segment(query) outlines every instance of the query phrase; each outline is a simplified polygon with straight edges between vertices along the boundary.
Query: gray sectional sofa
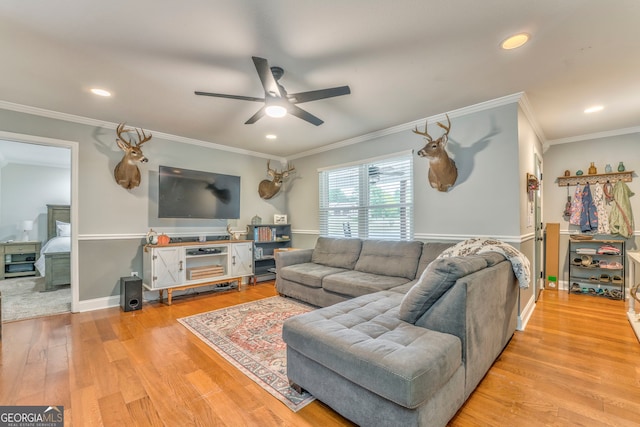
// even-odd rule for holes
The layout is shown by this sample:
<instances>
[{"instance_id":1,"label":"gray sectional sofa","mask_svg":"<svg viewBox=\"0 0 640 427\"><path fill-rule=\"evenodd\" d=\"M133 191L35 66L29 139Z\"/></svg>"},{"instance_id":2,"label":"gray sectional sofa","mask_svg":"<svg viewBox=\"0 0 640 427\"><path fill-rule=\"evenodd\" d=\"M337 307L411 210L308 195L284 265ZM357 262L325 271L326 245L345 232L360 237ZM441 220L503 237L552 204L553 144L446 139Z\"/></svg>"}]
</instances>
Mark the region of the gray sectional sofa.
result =
<instances>
[{"instance_id":1,"label":"gray sectional sofa","mask_svg":"<svg viewBox=\"0 0 640 427\"><path fill-rule=\"evenodd\" d=\"M287 345L287 373L292 383L306 390L344 416L362 426L445 426L474 390L506 345L516 329L518 289L511 263L501 254L493 252L461 257L437 258L451 244L349 239L319 238L315 249L281 252L276 255L276 288L281 295L292 297L323 308L288 319L283 325L283 338Z\"/></svg>"}]
</instances>

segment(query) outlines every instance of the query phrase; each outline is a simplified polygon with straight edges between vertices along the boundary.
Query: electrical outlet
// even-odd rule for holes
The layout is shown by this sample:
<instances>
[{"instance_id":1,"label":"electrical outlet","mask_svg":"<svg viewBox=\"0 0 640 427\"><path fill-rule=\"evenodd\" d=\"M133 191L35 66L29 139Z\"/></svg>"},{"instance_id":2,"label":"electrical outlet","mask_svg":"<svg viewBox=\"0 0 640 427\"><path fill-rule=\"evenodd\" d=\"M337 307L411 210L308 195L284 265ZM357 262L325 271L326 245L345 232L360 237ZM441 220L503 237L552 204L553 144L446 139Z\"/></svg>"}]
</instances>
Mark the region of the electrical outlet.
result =
<instances>
[{"instance_id":1,"label":"electrical outlet","mask_svg":"<svg viewBox=\"0 0 640 427\"><path fill-rule=\"evenodd\" d=\"M135 277L139 277L139 273L134 271L135 272L131 272L131 276Z\"/></svg>"}]
</instances>

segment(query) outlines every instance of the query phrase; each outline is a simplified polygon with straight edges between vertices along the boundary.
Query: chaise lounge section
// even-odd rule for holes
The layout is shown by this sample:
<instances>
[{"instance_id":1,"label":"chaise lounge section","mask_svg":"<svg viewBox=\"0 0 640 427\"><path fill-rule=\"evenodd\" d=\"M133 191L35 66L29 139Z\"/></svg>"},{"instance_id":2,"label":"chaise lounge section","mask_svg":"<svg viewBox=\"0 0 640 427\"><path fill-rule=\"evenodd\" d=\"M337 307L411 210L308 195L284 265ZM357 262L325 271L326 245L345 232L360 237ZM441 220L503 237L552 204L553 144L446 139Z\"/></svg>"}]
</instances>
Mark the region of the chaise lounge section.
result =
<instances>
[{"instance_id":1,"label":"chaise lounge section","mask_svg":"<svg viewBox=\"0 0 640 427\"><path fill-rule=\"evenodd\" d=\"M305 268L315 279L312 287L299 269L299 276L278 274L279 291L302 296L307 288L312 296L302 300L314 303L336 301L336 303L287 320L283 328L283 338L287 345L287 372L291 382L306 390L347 418L362 426L445 426L474 390L506 345L516 329L518 290L512 265L501 253L489 252L475 255L441 258L437 257L449 244L419 244L419 254L406 250L413 245L403 246L393 242L386 250L395 255L386 262L379 257L375 267L379 270L386 265L396 274L409 266L399 261L414 255L416 280L405 276L388 276L404 279L394 287L384 276L376 279L371 287L379 290L356 295L367 290L356 280L350 284L344 280L355 272L374 274L355 269L359 260L351 260L354 269L330 266L338 271L329 272L313 265L313 255L290 252L276 260L280 272L295 265L308 264ZM341 275L349 290L341 290L323 285L333 275ZM343 242L319 242L320 248L342 247ZM374 253L380 255L384 242L374 241ZM372 253L372 245L365 240L361 242L361 250L370 247L365 257ZM292 263L294 254L299 263Z\"/></svg>"}]
</instances>

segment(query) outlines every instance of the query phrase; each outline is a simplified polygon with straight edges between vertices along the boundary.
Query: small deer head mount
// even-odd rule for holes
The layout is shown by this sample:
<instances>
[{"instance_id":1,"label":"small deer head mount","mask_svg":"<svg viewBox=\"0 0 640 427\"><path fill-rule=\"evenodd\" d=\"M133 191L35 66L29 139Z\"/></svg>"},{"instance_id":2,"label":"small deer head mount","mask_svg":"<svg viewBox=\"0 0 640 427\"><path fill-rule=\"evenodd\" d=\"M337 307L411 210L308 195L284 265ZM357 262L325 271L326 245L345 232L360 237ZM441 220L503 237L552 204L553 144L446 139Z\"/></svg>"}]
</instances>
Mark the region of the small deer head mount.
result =
<instances>
[{"instance_id":1,"label":"small deer head mount","mask_svg":"<svg viewBox=\"0 0 640 427\"><path fill-rule=\"evenodd\" d=\"M248 232L245 230L239 230L233 231L230 224L228 224L226 229L229 235L231 240L239 240L242 234L246 234Z\"/></svg>"},{"instance_id":2,"label":"small deer head mount","mask_svg":"<svg viewBox=\"0 0 640 427\"><path fill-rule=\"evenodd\" d=\"M145 163L149 160L142 154L141 146L152 138L152 134L146 135L143 129L135 129L138 139L136 143L129 138L125 139L122 134L135 131L132 129L125 128L125 122L117 126L117 137L116 141L121 150L125 153L121 161L116 166L114 170L114 176L117 183L128 190L139 186L141 179L141 175L136 163Z\"/></svg>"},{"instance_id":3,"label":"small deer head mount","mask_svg":"<svg viewBox=\"0 0 640 427\"><path fill-rule=\"evenodd\" d=\"M450 187L454 185L458 175L457 168L454 161L450 159L445 149L448 141L448 135L451 125L448 115L446 115L448 123L447 126L437 121L438 126L445 130L445 133L435 140L427 133L427 122L425 125L425 132L418 131L417 126L412 132L424 136L428 143L416 154L421 157L426 157L429 161L429 168L428 177L431 187L435 188L439 191L446 192Z\"/></svg>"},{"instance_id":4,"label":"small deer head mount","mask_svg":"<svg viewBox=\"0 0 640 427\"><path fill-rule=\"evenodd\" d=\"M261 198L266 199L270 199L276 195L279 192L284 179L288 178L290 174L295 172L295 168L291 165L287 164L286 170L279 172L276 170L270 168L270 161L268 161L267 166L267 171L268 175L272 177L272 180L262 180L259 184L258 191Z\"/></svg>"}]
</instances>

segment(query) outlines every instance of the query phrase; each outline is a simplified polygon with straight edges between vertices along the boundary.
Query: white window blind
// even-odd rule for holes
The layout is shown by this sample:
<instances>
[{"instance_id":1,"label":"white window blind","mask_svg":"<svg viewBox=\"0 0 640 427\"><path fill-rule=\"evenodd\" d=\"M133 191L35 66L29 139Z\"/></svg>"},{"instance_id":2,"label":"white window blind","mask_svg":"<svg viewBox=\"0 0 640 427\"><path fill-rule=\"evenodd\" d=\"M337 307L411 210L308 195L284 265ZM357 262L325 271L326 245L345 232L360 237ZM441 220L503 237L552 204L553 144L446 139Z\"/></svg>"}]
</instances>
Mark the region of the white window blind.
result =
<instances>
[{"instance_id":1,"label":"white window blind","mask_svg":"<svg viewBox=\"0 0 640 427\"><path fill-rule=\"evenodd\" d=\"M409 153L388 158L367 161L361 164L355 164L319 171L320 220L320 232L321 236L408 240L413 239L413 181L412 154Z\"/></svg>"}]
</instances>

